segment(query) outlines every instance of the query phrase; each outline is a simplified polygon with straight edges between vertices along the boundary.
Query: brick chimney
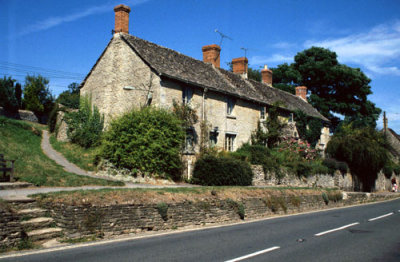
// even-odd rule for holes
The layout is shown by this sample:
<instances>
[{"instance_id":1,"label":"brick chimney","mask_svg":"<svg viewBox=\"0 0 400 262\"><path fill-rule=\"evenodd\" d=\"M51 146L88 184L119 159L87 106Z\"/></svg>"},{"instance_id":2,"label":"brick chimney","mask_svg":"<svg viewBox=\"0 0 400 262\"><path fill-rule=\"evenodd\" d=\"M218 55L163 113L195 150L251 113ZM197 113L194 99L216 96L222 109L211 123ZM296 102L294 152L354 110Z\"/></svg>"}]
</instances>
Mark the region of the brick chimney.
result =
<instances>
[{"instance_id":1,"label":"brick chimney","mask_svg":"<svg viewBox=\"0 0 400 262\"><path fill-rule=\"evenodd\" d=\"M247 79L248 63L248 59L245 57L242 57L238 58L232 59L232 68L234 73L242 75L246 77Z\"/></svg>"},{"instance_id":2,"label":"brick chimney","mask_svg":"<svg viewBox=\"0 0 400 262\"><path fill-rule=\"evenodd\" d=\"M261 71L262 79L262 83L272 86L272 78L273 74L271 70L269 69L268 69L267 65L264 65L264 67Z\"/></svg>"},{"instance_id":3,"label":"brick chimney","mask_svg":"<svg viewBox=\"0 0 400 262\"><path fill-rule=\"evenodd\" d=\"M202 47L203 56L203 60L204 62L213 64L215 67L219 68L220 66L220 53L221 49L219 45L213 44L211 45L207 45Z\"/></svg>"},{"instance_id":4,"label":"brick chimney","mask_svg":"<svg viewBox=\"0 0 400 262\"><path fill-rule=\"evenodd\" d=\"M296 96L300 97L302 99L307 102L307 96L306 98L307 92L307 87L305 86L299 86L295 88L296 92Z\"/></svg>"},{"instance_id":5,"label":"brick chimney","mask_svg":"<svg viewBox=\"0 0 400 262\"><path fill-rule=\"evenodd\" d=\"M120 33L120 32L124 33L129 34L129 14L131 10L130 7L129 7L125 5L121 4L114 7L115 17L115 33Z\"/></svg>"}]
</instances>

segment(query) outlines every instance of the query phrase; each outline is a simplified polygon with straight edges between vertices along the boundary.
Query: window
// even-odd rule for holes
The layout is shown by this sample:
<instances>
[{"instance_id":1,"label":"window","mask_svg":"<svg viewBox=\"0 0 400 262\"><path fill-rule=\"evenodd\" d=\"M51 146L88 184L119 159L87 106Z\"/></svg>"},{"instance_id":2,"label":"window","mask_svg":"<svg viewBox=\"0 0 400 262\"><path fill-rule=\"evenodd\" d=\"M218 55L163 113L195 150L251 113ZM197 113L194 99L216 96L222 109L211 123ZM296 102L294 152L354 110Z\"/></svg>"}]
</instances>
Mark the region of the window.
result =
<instances>
[{"instance_id":1,"label":"window","mask_svg":"<svg viewBox=\"0 0 400 262\"><path fill-rule=\"evenodd\" d=\"M193 90L190 88L189 87L185 87L184 89L183 87L182 99L184 104L189 104L191 102L193 94Z\"/></svg>"},{"instance_id":2,"label":"window","mask_svg":"<svg viewBox=\"0 0 400 262\"><path fill-rule=\"evenodd\" d=\"M213 147L217 145L218 139L218 132L216 131L211 131L210 134L209 139L210 147Z\"/></svg>"},{"instance_id":3,"label":"window","mask_svg":"<svg viewBox=\"0 0 400 262\"><path fill-rule=\"evenodd\" d=\"M261 120L265 120L265 106L260 106L260 118Z\"/></svg>"},{"instance_id":4,"label":"window","mask_svg":"<svg viewBox=\"0 0 400 262\"><path fill-rule=\"evenodd\" d=\"M194 151L194 141L195 139L194 134L194 129L192 128L190 128L186 130L185 143L185 153L193 153Z\"/></svg>"},{"instance_id":5,"label":"window","mask_svg":"<svg viewBox=\"0 0 400 262\"><path fill-rule=\"evenodd\" d=\"M234 147L236 135L234 134L226 134L225 139L225 150L230 151L234 151Z\"/></svg>"},{"instance_id":6,"label":"window","mask_svg":"<svg viewBox=\"0 0 400 262\"><path fill-rule=\"evenodd\" d=\"M235 102L236 102L233 98L229 98L228 96L227 103L227 115L233 115L234 108L235 106Z\"/></svg>"}]
</instances>

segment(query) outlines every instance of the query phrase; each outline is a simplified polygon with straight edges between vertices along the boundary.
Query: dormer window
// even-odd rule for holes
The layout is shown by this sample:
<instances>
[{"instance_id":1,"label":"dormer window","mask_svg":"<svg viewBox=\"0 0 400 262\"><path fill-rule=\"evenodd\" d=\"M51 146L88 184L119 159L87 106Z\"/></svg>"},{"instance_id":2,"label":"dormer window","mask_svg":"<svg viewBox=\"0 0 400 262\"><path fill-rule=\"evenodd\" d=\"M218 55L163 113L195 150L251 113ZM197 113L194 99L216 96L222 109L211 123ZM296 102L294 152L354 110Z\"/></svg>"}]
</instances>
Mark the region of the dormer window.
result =
<instances>
[{"instance_id":1,"label":"dormer window","mask_svg":"<svg viewBox=\"0 0 400 262\"><path fill-rule=\"evenodd\" d=\"M227 115L229 116L233 115L235 104L236 103L235 99L231 98L228 97L227 100Z\"/></svg>"},{"instance_id":2,"label":"dormer window","mask_svg":"<svg viewBox=\"0 0 400 262\"><path fill-rule=\"evenodd\" d=\"M193 94L193 90L191 88L187 87L183 88L182 98L183 102L183 104L190 104L190 103L192 99Z\"/></svg>"}]
</instances>

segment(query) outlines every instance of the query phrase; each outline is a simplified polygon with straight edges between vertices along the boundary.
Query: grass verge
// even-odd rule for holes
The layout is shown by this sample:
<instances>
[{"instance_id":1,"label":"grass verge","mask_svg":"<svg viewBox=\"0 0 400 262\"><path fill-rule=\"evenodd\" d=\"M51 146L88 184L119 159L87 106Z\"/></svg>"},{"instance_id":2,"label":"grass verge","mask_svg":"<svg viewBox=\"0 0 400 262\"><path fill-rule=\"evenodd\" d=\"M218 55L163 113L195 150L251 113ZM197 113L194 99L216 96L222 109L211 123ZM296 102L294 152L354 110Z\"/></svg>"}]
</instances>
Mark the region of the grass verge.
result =
<instances>
[{"instance_id":1,"label":"grass verge","mask_svg":"<svg viewBox=\"0 0 400 262\"><path fill-rule=\"evenodd\" d=\"M155 188L115 189L87 190L67 191L33 195L42 206L48 203L60 203L77 205L90 203L90 204L99 206L115 204L140 204L175 203L184 201L201 202L212 200L223 200L230 199L234 201L239 202L247 198L259 198L282 197L286 196L291 197L296 197L304 195L320 195L327 190L323 189L303 189L289 188L285 189L269 188L233 187L193 187L191 188Z\"/></svg>"},{"instance_id":2,"label":"grass verge","mask_svg":"<svg viewBox=\"0 0 400 262\"><path fill-rule=\"evenodd\" d=\"M50 142L53 148L57 151L61 153L67 160L81 168L88 171L95 171L96 168L94 164L95 157L99 148L90 148L86 149L78 145L66 142L59 142L52 133L50 137Z\"/></svg>"},{"instance_id":3,"label":"grass verge","mask_svg":"<svg viewBox=\"0 0 400 262\"><path fill-rule=\"evenodd\" d=\"M80 176L64 171L63 168L47 157L42 151L40 146L41 140L41 131L38 124L32 124L27 122L5 118L0 116L0 153L3 153L6 159L16 159L14 176L18 180L29 182L37 186L64 186L68 187L73 186L94 185L113 186L121 186L125 183Z\"/></svg>"}]
</instances>

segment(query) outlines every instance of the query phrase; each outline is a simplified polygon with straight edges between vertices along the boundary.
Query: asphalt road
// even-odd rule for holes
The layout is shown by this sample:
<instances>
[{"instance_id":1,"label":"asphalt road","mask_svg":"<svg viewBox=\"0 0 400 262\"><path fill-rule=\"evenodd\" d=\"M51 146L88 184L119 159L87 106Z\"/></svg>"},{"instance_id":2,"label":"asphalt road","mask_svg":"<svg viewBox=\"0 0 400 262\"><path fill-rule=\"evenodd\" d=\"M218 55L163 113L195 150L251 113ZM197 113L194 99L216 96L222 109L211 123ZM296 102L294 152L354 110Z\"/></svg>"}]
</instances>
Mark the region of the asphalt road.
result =
<instances>
[{"instance_id":1,"label":"asphalt road","mask_svg":"<svg viewBox=\"0 0 400 262\"><path fill-rule=\"evenodd\" d=\"M270 219L256 222L181 233L88 246L2 259L0 261L92 261L205 261L237 261L241 260L258 261L400 261L400 199L387 202L299 215Z\"/></svg>"}]
</instances>

